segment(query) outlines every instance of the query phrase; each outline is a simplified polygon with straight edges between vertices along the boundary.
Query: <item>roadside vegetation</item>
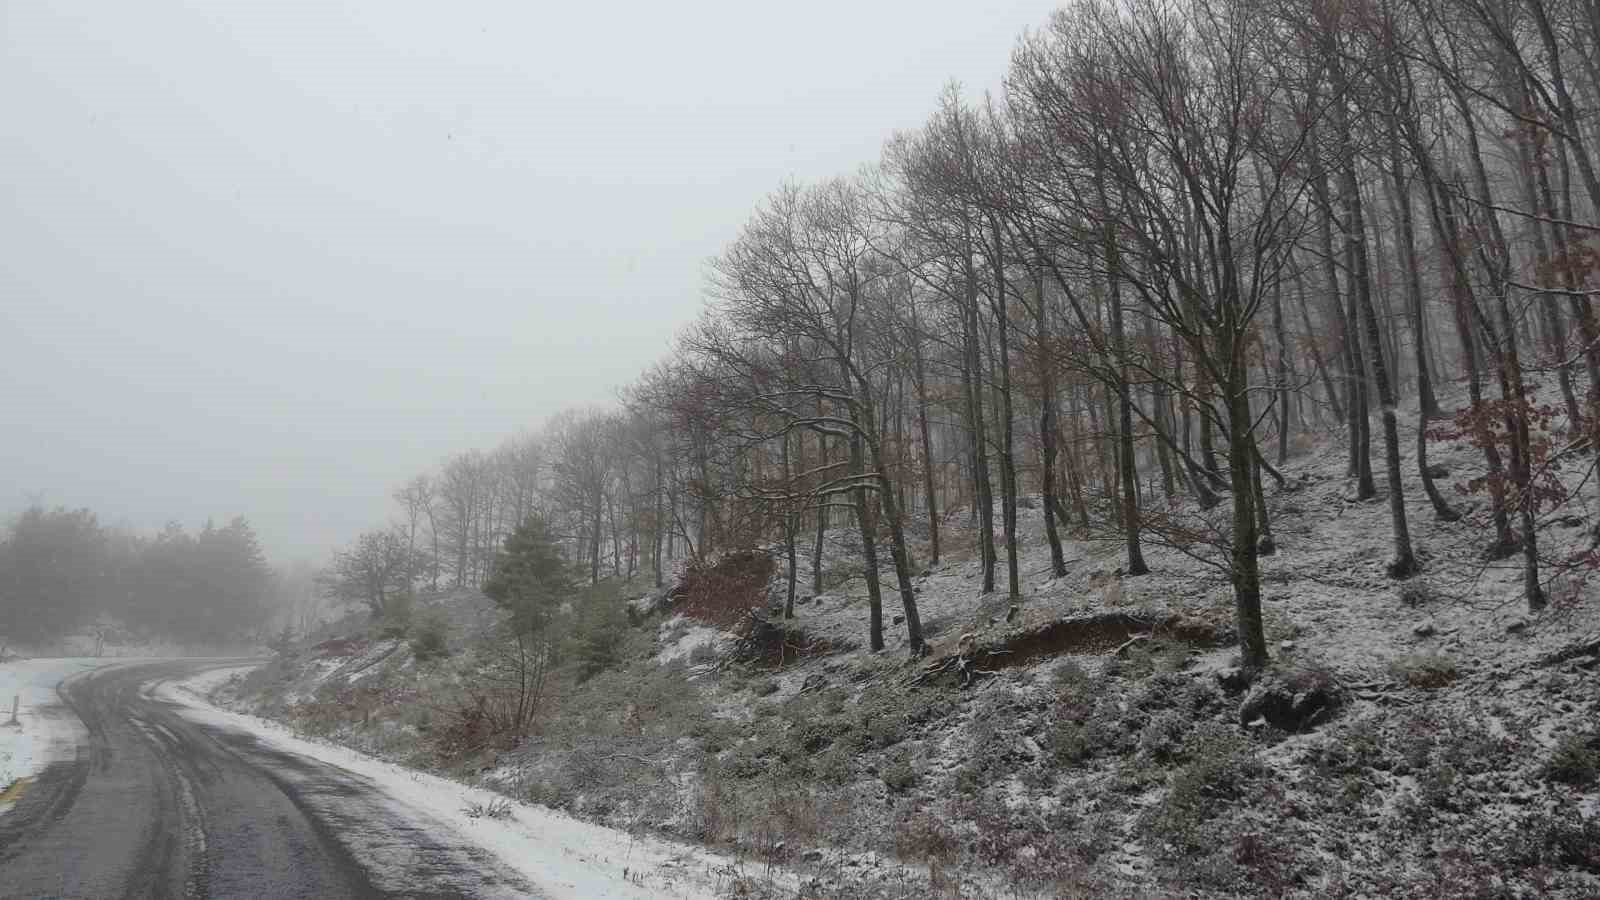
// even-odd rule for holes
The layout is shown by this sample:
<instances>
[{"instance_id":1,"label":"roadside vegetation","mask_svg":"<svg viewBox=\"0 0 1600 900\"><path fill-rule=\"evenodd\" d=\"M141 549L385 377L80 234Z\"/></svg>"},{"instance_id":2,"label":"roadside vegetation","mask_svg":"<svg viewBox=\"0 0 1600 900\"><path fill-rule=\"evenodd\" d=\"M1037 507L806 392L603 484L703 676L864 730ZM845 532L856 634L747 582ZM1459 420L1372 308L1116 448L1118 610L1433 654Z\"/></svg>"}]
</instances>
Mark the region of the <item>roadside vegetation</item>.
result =
<instances>
[{"instance_id":1,"label":"roadside vegetation","mask_svg":"<svg viewBox=\"0 0 1600 900\"><path fill-rule=\"evenodd\" d=\"M1589 897L1600 893L1594 764L1600 526L1593 513L1600 428L1600 332L1594 310L1600 187L1593 135L1600 19L1555 2L1081 2L1019 38L999 94L977 103L952 85L922 127L890 135L878 161L847 177L777 186L706 268L706 311L608 408L573 409L490 451L463 451L397 489L398 518L339 551L323 576L326 592L362 614L296 643L244 685L244 702L302 727L597 820L730 848L750 862L735 889L821 896L1206 896Z\"/></svg>"}]
</instances>

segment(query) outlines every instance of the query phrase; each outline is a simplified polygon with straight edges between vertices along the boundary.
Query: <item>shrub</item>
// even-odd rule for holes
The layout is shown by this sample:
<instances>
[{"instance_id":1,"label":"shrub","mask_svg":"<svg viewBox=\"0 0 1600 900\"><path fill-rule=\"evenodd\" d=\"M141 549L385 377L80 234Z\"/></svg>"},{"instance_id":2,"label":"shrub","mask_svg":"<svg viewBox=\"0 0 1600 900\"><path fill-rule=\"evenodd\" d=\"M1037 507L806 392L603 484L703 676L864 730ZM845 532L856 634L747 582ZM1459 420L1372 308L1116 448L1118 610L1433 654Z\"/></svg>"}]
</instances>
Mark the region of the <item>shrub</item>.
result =
<instances>
[{"instance_id":1,"label":"shrub","mask_svg":"<svg viewBox=\"0 0 1600 900\"><path fill-rule=\"evenodd\" d=\"M429 615L414 629L410 644L411 650L420 662L448 655L448 624L440 615Z\"/></svg>"},{"instance_id":2,"label":"shrub","mask_svg":"<svg viewBox=\"0 0 1600 900\"><path fill-rule=\"evenodd\" d=\"M1419 653L1401 657L1391 662L1389 668L1394 677L1412 687L1425 690L1433 690L1449 685L1459 677L1459 670L1455 661L1448 656L1432 653Z\"/></svg>"},{"instance_id":3,"label":"shrub","mask_svg":"<svg viewBox=\"0 0 1600 900\"><path fill-rule=\"evenodd\" d=\"M1053 677L1058 691L1057 699L1063 712L1070 715L1086 712L1093 708L1095 694L1093 680L1086 670L1074 660L1069 660L1056 670Z\"/></svg>"},{"instance_id":4,"label":"shrub","mask_svg":"<svg viewBox=\"0 0 1600 900\"><path fill-rule=\"evenodd\" d=\"M1320 778L1339 779L1360 775L1367 770L1388 770L1392 765L1386 754L1377 718L1369 716L1354 722L1331 740L1307 746L1302 758Z\"/></svg>"},{"instance_id":5,"label":"shrub","mask_svg":"<svg viewBox=\"0 0 1600 900\"><path fill-rule=\"evenodd\" d=\"M1147 816L1146 826L1178 847L1199 850L1209 845L1211 837L1203 825L1234 799L1243 797L1251 782L1263 774L1264 768L1243 736L1223 726L1207 723L1196 729L1185 743L1183 753L1188 762L1171 777L1167 794Z\"/></svg>"},{"instance_id":6,"label":"shrub","mask_svg":"<svg viewBox=\"0 0 1600 900\"><path fill-rule=\"evenodd\" d=\"M412 624L414 600L410 592L402 591L387 598L382 614L377 623L380 637L388 639L396 639L405 637Z\"/></svg>"},{"instance_id":7,"label":"shrub","mask_svg":"<svg viewBox=\"0 0 1600 900\"><path fill-rule=\"evenodd\" d=\"M1189 729L1189 721L1179 713L1169 711L1156 715L1143 730L1140 736L1139 743L1140 750L1153 760L1160 763L1169 763L1178 760L1183 750L1185 736Z\"/></svg>"},{"instance_id":8,"label":"shrub","mask_svg":"<svg viewBox=\"0 0 1600 900\"><path fill-rule=\"evenodd\" d=\"M867 717L864 722L865 730L873 746L880 748L887 748L899 743L905 739L907 732L907 722L900 716L891 713Z\"/></svg>"},{"instance_id":9,"label":"shrub","mask_svg":"<svg viewBox=\"0 0 1600 900\"><path fill-rule=\"evenodd\" d=\"M1566 784L1581 788L1588 788L1600 781L1600 737L1581 734L1571 734L1561 739L1551 757L1543 766L1541 776L1546 781Z\"/></svg>"},{"instance_id":10,"label":"shrub","mask_svg":"<svg viewBox=\"0 0 1600 900\"><path fill-rule=\"evenodd\" d=\"M1507 861L1518 867L1529 867L1541 865L1579 868L1592 873L1600 873L1600 816L1585 817L1576 804L1568 802L1552 808L1530 812L1514 824L1510 832L1511 839L1506 848Z\"/></svg>"},{"instance_id":11,"label":"shrub","mask_svg":"<svg viewBox=\"0 0 1600 900\"><path fill-rule=\"evenodd\" d=\"M884 767L880 774L880 778L891 793L896 794L904 794L916 786L920 778L912 766L909 757L905 755L900 755Z\"/></svg>"},{"instance_id":12,"label":"shrub","mask_svg":"<svg viewBox=\"0 0 1600 900\"><path fill-rule=\"evenodd\" d=\"M829 785L840 786L850 782L853 776L852 760L853 754L841 747L834 747L812 758L810 768L811 773L819 780Z\"/></svg>"},{"instance_id":13,"label":"shrub","mask_svg":"<svg viewBox=\"0 0 1600 900\"><path fill-rule=\"evenodd\" d=\"M1125 733L1111 716L1097 713L1080 720L1067 720L1058 722L1049 734L1049 751L1053 760L1057 765L1070 766L1078 765L1100 756L1108 755L1117 751L1126 739Z\"/></svg>"},{"instance_id":14,"label":"shrub","mask_svg":"<svg viewBox=\"0 0 1600 900\"><path fill-rule=\"evenodd\" d=\"M286 624L281 631L269 641L268 648L276 655L280 657L287 657L292 655L296 641L293 629ZM4 647L0 645L0 662L5 660Z\"/></svg>"},{"instance_id":15,"label":"shrub","mask_svg":"<svg viewBox=\"0 0 1600 900\"><path fill-rule=\"evenodd\" d=\"M622 660L622 651L629 634L624 602L607 586L600 586L579 599L576 605L574 626L571 640L579 681L586 681L602 672L617 667Z\"/></svg>"},{"instance_id":16,"label":"shrub","mask_svg":"<svg viewBox=\"0 0 1600 900\"><path fill-rule=\"evenodd\" d=\"M463 812L468 818L487 818L499 820L508 819L513 816L513 807L509 799L497 798L486 803L470 802L464 807Z\"/></svg>"}]
</instances>

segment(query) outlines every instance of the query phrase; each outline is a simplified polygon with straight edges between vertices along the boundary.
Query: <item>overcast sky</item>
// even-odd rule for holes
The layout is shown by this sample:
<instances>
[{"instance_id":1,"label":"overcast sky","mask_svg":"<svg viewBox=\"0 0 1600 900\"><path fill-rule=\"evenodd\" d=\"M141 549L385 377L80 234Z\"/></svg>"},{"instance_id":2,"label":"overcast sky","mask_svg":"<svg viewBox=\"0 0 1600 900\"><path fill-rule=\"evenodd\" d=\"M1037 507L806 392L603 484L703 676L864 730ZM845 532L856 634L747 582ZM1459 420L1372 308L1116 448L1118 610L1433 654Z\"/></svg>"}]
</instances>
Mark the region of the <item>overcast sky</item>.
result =
<instances>
[{"instance_id":1,"label":"overcast sky","mask_svg":"<svg viewBox=\"0 0 1600 900\"><path fill-rule=\"evenodd\" d=\"M699 310L704 261L731 239L756 202L783 180L845 173L874 158L891 130L920 125L950 77L976 92L998 85L1017 35L1044 22L1053 3L917 0L658 2L128 2L0 4L0 500L1 513L33 501L95 508L105 521L151 531L166 521L248 516L276 563L312 558L391 516L390 490L453 451L489 446L567 406L608 402Z\"/></svg>"}]
</instances>

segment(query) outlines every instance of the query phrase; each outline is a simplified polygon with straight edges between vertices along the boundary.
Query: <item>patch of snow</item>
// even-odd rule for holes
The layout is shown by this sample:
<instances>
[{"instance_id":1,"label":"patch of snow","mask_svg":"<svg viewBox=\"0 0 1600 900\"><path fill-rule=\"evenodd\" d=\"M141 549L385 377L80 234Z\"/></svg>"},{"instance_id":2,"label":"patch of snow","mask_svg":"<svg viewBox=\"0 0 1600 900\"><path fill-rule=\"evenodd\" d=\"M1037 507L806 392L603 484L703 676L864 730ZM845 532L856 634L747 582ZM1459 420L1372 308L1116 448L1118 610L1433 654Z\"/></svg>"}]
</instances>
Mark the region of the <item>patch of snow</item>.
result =
<instances>
[{"instance_id":1,"label":"patch of snow","mask_svg":"<svg viewBox=\"0 0 1600 900\"><path fill-rule=\"evenodd\" d=\"M73 757L79 740L86 740L87 734L78 718L58 701L57 686L71 676L113 663L105 659L87 658L44 658L0 662L0 792L22 778L33 776L52 762ZM10 725L13 702L17 703L17 725ZM0 813L9 808L9 804L0 804Z\"/></svg>"},{"instance_id":2,"label":"patch of snow","mask_svg":"<svg viewBox=\"0 0 1600 900\"><path fill-rule=\"evenodd\" d=\"M731 637L722 630L701 624L679 613L661 625L662 646L655 658L656 664L663 665L679 660L687 661L698 647L709 645L716 650Z\"/></svg>"}]
</instances>

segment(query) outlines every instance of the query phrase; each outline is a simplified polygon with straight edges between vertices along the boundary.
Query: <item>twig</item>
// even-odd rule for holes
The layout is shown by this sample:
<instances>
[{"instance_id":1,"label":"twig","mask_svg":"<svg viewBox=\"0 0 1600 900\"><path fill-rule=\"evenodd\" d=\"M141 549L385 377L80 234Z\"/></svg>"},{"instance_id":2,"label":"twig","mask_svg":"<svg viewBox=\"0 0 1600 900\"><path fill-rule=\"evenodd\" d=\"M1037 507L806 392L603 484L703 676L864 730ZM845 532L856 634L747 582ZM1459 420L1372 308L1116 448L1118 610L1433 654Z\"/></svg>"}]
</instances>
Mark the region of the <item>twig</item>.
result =
<instances>
[{"instance_id":1,"label":"twig","mask_svg":"<svg viewBox=\"0 0 1600 900\"><path fill-rule=\"evenodd\" d=\"M1142 641L1148 641L1150 637L1148 634L1135 634L1116 648L1113 653L1114 656L1121 657L1123 652L1135 644Z\"/></svg>"}]
</instances>

